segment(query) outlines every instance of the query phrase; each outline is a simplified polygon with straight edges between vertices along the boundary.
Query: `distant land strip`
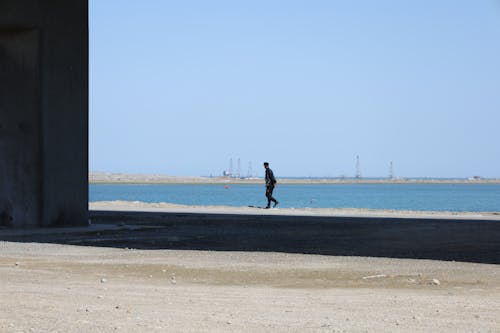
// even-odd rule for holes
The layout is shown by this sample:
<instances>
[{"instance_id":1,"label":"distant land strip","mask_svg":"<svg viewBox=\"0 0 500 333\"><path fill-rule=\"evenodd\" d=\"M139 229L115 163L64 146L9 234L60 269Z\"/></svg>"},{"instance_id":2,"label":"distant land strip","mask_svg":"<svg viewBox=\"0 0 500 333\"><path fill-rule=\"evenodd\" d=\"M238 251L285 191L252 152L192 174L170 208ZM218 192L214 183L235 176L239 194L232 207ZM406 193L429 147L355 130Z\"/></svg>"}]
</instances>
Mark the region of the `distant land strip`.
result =
<instances>
[{"instance_id":1,"label":"distant land strip","mask_svg":"<svg viewBox=\"0 0 500 333\"><path fill-rule=\"evenodd\" d=\"M218 176L212 177L190 176L173 176L150 174L131 174L121 173L91 172L89 175L89 183L92 184L261 184L264 182L263 178L254 177L248 178L239 178ZM286 177L284 178L278 178L278 183L283 184L500 184L500 178L485 178L475 177L466 179L466 178L389 178L326 178L317 177L305 178Z\"/></svg>"}]
</instances>

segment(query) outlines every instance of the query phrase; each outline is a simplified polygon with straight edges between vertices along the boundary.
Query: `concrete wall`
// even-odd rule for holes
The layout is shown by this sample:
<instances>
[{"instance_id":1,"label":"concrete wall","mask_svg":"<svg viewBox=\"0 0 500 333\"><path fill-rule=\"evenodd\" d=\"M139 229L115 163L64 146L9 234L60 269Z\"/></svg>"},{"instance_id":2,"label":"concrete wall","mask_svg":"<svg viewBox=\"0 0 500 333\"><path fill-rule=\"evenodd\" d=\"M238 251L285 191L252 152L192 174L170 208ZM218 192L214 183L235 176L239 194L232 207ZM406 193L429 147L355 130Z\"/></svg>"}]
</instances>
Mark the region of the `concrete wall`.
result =
<instances>
[{"instance_id":1,"label":"concrete wall","mask_svg":"<svg viewBox=\"0 0 500 333\"><path fill-rule=\"evenodd\" d=\"M0 226L29 227L64 225L85 225L89 222L87 208L88 202L88 0L0 0Z\"/></svg>"}]
</instances>

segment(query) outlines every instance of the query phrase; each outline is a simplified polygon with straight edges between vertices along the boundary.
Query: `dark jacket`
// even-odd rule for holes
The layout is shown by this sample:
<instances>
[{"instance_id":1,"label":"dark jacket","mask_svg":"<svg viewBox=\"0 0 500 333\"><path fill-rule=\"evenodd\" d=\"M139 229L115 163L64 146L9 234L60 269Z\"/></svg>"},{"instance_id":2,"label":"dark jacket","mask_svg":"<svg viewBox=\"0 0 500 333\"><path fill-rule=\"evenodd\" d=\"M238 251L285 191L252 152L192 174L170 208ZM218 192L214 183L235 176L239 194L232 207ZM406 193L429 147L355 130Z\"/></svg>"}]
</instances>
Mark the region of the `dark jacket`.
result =
<instances>
[{"instance_id":1,"label":"dark jacket","mask_svg":"<svg viewBox=\"0 0 500 333\"><path fill-rule=\"evenodd\" d=\"M277 182L274 176L273 172L270 168L266 168L265 174L265 178L266 186L274 186L276 183Z\"/></svg>"}]
</instances>

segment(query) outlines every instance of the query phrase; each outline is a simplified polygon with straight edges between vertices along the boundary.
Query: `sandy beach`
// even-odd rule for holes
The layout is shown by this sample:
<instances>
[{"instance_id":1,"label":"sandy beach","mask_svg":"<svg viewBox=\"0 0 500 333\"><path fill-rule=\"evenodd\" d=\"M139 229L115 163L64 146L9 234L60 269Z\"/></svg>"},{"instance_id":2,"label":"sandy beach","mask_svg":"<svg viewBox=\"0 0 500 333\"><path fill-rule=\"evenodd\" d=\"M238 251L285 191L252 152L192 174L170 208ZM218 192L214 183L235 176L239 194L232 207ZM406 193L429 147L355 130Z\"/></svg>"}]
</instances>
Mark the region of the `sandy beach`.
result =
<instances>
[{"instance_id":1,"label":"sandy beach","mask_svg":"<svg viewBox=\"0 0 500 333\"><path fill-rule=\"evenodd\" d=\"M149 250L120 249L49 244L0 242L0 291L1 297L0 332L498 332L500 325L500 267L496 265L436 261L357 257L341 257L277 253Z\"/></svg>"},{"instance_id":2,"label":"sandy beach","mask_svg":"<svg viewBox=\"0 0 500 333\"><path fill-rule=\"evenodd\" d=\"M150 250L131 247L70 245L51 239L50 244L39 235L51 233L78 245L78 239L104 239L110 235L147 238L161 231L143 226L93 224L87 228L32 230L34 236L15 241L7 241L17 231L8 229L0 230L0 332L498 332L500 325L500 265L452 261L389 258L364 256L343 256L261 251L223 251L170 249L161 247ZM151 204L124 202L90 203L91 210L162 212L191 212L252 214L249 208L207 207L190 207L167 204ZM319 210L321 211L273 209L268 214L300 215L357 214L391 216L394 212ZM167 230L165 238L174 243L183 240ZM398 212L410 216L419 216L412 212ZM477 215L464 218L486 218Z\"/></svg>"},{"instance_id":3,"label":"sandy beach","mask_svg":"<svg viewBox=\"0 0 500 333\"><path fill-rule=\"evenodd\" d=\"M458 212L436 211L417 211L362 209L354 208L275 208L267 210L258 209L254 207L244 206L239 207L227 206L206 206L184 205L163 202L153 203L149 203L137 201L109 201L89 202L89 210L131 211L194 213L221 214L278 215L298 216L365 217L384 217L407 218L432 218L455 219L477 219L500 220L500 212Z\"/></svg>"}]
</instances>

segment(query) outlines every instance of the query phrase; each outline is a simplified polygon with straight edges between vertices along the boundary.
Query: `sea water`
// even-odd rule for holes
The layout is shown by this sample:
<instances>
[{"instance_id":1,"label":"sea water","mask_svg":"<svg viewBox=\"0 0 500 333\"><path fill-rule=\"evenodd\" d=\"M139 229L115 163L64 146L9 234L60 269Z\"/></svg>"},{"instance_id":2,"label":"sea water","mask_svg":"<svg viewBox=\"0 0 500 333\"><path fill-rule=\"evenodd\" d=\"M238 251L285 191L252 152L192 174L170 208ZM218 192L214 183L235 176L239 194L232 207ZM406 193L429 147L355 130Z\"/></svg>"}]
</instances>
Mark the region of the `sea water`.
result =
<instances>
[{"instance_id":1,"label":"sea water","mask_svg":"<svg viewBox=\"0 0 500 333\"><path fill-rule=\"evenodd\" d=\"M500 184L279 184L274 191L274 197L280 202L279 207L288 208L356 208L424 211L485 212L500 212ZM89 201L112 201L116 200L137 201L152 203L163 202L187 205L260 206L266 205L265 186L257 184L212 184L208 185L182 184L155 185L105 184L91 184L89 188Z\"/></svg>"}]
</instances>

